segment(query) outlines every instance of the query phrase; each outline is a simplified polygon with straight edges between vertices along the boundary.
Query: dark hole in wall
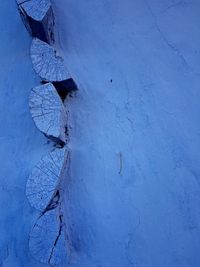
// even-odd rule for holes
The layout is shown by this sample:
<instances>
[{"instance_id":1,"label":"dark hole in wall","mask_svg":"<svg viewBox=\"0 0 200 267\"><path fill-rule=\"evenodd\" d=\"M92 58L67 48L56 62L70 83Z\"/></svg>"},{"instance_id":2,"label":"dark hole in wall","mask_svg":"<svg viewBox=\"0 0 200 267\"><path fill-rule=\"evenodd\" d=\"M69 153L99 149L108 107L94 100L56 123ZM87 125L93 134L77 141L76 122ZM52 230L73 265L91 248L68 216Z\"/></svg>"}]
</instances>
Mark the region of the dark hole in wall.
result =
<instances>
[{"instance_id":1,"label":"dark hole in wall","mask_svg":"<svg viewBox=\"0 0 200 267\"><path fill-rule=\"evenodd\" d=\"M53 40L54 43L54 34L51 30L50 33L50 39Z\"/></svg>"},{"instance_id":2,"label":"dark hole in wall","mask_svg":"<svg viewBox=\"0 0 200 267\"><path fill-rule=\"evenodd\" d=\"M27 29L31 36L36 37L43 41L48 43L48 39L46 35L45 28L44 28L45 26L43 21L37 21L32 18L31 17L27 15L26 11L24 10L22 6L19 7L20 13L20 14L25 25Z\"/></svg>"},{"instance_id":3,"label":"dark hole in wall","mask_svg":"<svg viewBox=\"0 0 200 267\"><path fill-rule=\"evenodd\" d=\"M55 87L62 100L64 101L66 97L70 92L78 90L78 88L76 84L72 78L62 81L57 82L53 82L53 84Z\"/></svg>"},{"instance_id":4,"label":"dark hole in wall","mask_svg":"<svg viewBox=\"0 0 200 267\"><path fill-rule=\"evenodd\" d=\"M48 41L45 31L44 26L42 21L37 21L28 16L27 15L29 25L30 25L31 32L32 36L37 38L47 43L48 43Z\"/></svg>"},{"instance_id":5,"label":"dark hole in wall","mask_svg":"<svg viewBox=\"0 0 200 267\"><path fill-rule=\"evenodd\" d=\"M63 148L65 146L65 142L61 140L60 139L53 136L51 136L44 134L46 137L55 143L56 147Z\"/></svg>"},{"instance_id":6,"label":"dark hole in wall","mask_svg":"<svg viewBox=\"0 0 200 267\"><path fill-rule=\"evenodd\" d=\"M52 83L54 86L62 101L64 102L65 99L68 94L73 91L77 91L78 89L77 85L76 84L72 78L69 79L57 82L52 82ZM41 83L41 84L45 84L50 82L46 81L42 80Z\"/></svg>"}]
</instances>

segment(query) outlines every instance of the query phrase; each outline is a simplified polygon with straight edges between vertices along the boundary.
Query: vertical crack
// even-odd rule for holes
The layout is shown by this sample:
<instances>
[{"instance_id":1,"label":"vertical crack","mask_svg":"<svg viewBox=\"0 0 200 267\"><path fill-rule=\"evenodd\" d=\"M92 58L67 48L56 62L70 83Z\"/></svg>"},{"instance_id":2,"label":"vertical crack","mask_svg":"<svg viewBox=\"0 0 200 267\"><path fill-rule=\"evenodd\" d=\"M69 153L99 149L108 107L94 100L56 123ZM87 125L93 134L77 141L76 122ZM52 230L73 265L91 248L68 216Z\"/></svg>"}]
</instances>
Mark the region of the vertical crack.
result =
<instances>
[{"instance_id":1,"label":"vertical crack","mask_svg":"<svg viewBox=\"0 0 200 267\"><path fill-rule=\"evenodd\" d=\"M179 49L174 45L170 43L164 34L160 27L158 23L157 18L153 12L147 0L145 0L146 5L149 11L149 12L153 18L154 19L155 27L159 34L160 34L161 38L166 45L179 57L184 65L188 68L189 68L189 66L186 60L182 54L181 53Z\"/></svg>"},{"instance_id":2,"label":"vertical crack","mask_svg":"<svg viewBox=\"0 0 200 267\"><path fill-rule=\"evenodd\" d=\"M54 252L54 251L56 247L58 242L61 235L63 224L63 215L60 214L59 217L59 231L54 243L52 248L51 251L50 256L48 261L51 266L51 262Z\"/></svg>"}]
</instances>

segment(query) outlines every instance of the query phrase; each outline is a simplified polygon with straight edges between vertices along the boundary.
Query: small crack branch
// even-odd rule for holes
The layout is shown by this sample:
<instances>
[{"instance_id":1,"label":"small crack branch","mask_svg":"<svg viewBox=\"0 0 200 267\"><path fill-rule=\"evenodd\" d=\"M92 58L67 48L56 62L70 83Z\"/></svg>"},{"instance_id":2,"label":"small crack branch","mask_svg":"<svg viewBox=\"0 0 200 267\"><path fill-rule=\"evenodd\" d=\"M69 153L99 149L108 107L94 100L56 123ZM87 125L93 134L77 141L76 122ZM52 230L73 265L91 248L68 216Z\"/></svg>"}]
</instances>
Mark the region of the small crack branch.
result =
<instances>
[{"instance_id":1,"label":"small crack branch","mask_svg":"<svg viewBox=\"0 0 200 267\"><path fill-rule=\"evenodd\" d=\"M44 211L43 211L41 216L45 214L47 212L54 209L58 206L60 198L60 194L59 190L58 190L55 195L51 200L47 207L46 207Z\"/></svg>"},{"instance_id":2,"label":"small crack branch","mask_svg":"<svg viewBox=\"0 0 200 267\"><path fill-rule=\"evenodd\" d=\"M164 43L178 56L186 67L189 67L187 62L184 57L176 46L171 44L166 37L160 27L158 23L157 17L156 16L153 12L147 0L145 0L146 5L150 13L154 20L156 30L157 30L161 37Z\"/></svg>"},{"instance_id":3,"label":"small crack branch","mask_svg":"<svg viewBox=\"0 0 200 267\"><path fill-rule=\"evenodd\" d=\"M59 239L61 235L63 223L63 215L60 214L59 217L59 231L54 243L52 248L51 251L49 259L49 263L51 266L51 260L53 256L53 254Z\"/></svg>"}]
</instances>

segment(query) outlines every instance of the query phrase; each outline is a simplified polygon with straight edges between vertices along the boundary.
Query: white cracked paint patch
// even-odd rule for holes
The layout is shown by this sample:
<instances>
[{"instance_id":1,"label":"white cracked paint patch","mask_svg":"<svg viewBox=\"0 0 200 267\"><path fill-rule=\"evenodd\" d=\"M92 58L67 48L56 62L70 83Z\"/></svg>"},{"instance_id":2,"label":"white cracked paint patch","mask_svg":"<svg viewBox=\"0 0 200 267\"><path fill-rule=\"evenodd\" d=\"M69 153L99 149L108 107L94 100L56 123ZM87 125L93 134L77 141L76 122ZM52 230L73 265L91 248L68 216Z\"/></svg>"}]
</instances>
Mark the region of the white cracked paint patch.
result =
<instances>
[{"instance_id":1,"label":"white cracked paint patch","mask_svg":"<svg viewBox=\"0 0 200 267\"><path fill-rule=\"evenodd\" d=\"M72 77L68 74L65 67L63 63L63 59L60 57L56 55L56 52L53 47L52 47L46 43L36 38L34 38L32 42L31 49L31 58L33 65L33 67L36 72L43 80L53 82L66 80Z\"/></svg>"},{"instance_id":2,"label":"white cracked paint patch","mask_svg":"<svg viewBox=\"0 0 200 267\"><path fill-rule=\"evenodd\" d=\"M62 143L66 143L66 131L67 115L63 104L55 88L50 82L46 84L35 87L31 90L29 102L30 110L33 119L38 129L48 137L58 142Z\"/></svg>"},{"instance_id":3,"label":"white cracked paint patch","mask_svg":"<svg viewBox=\"0 0 200 267\"><path fill-rule=\"evenodd\" d=\"M31 17L37 21L41 21L45 16L50 8L51 8L51 4L50 0L31 0L27 1L21 0L17 0L17 4L27 13L27 15Z\"/></svg>"},{"instance_id":4,"label":"white cracked paint patch","mask_svg":"<svg viewBox=\"0 0 200 267\"><path fill-rule=\"evenodd\" d=\"M66 262L69 256L67 253L67 237L65 236L63 218L62 214L60 212L60 206L59 208L48 211L40 217L35 224L30 234L29 245L30 251L34 258L43 263L47 263L53 266L62 264Z\"/></svg>"},{"instance_id":5,"label":"white cracked paint patch","mask_svg":"<svg viewBox=\"0 0 200 267\"><path fill-rule=\"evenodd\" d=\"M57 201L55 198L57 193L59 189L59 185L64 175L64 172L67 167L68 163L69 156L69 152L66 148L60 149L57 148L42 158L33 170L28 179L26 189L26 195L32 207L33 207L43 212L50 206L54 206L55 207L59 200L59 195L57 195Z\"/></svg>"}]
</instances>

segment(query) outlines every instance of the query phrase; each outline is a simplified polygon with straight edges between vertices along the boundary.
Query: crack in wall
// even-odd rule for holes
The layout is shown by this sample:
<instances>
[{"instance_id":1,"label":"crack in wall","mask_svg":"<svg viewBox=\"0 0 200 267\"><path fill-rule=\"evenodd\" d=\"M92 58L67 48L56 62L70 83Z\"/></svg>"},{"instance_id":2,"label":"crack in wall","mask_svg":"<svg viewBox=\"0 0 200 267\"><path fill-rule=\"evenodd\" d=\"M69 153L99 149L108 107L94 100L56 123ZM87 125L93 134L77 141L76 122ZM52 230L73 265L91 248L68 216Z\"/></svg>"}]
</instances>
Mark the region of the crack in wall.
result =
<instances>
[{"instance_id":1,"label":"crack in wall","mask_svg":"<svg viewBox=\"0 0 200 267\"><path fill-rule=\"evenodd\" d=\"M145 0L145 3L149 11L149 12L153 18L154 20L155 27L158 32L160 35L163 41L170 49L170 50L178 56L186 68L190 68L190 67L187 62L184 56L183 56L178 48L170 42L169 41L161 29L158 23L157 17L156 16L153 12L151 7L150 6L148 2L148 0ZM174 5L170 7L172 8L172 7L176 5L174 3ZM177 6L177 3L176 4Z\"/></svg>"},{"instance_id":2,"label":"crack in wall","mask_svg":"<svg viewBox=\"0 0 200 267\"><path fill-rule=\"evenodd\" d=\"M59 239L61 235L63 225L63 221L62 217L64 216L60 215L59 216L59 230L58 234L56 238L50 254L49 261L48 261L51 266L51 262L53 255L55 249Z\"/></svg>"}]
</instances>

